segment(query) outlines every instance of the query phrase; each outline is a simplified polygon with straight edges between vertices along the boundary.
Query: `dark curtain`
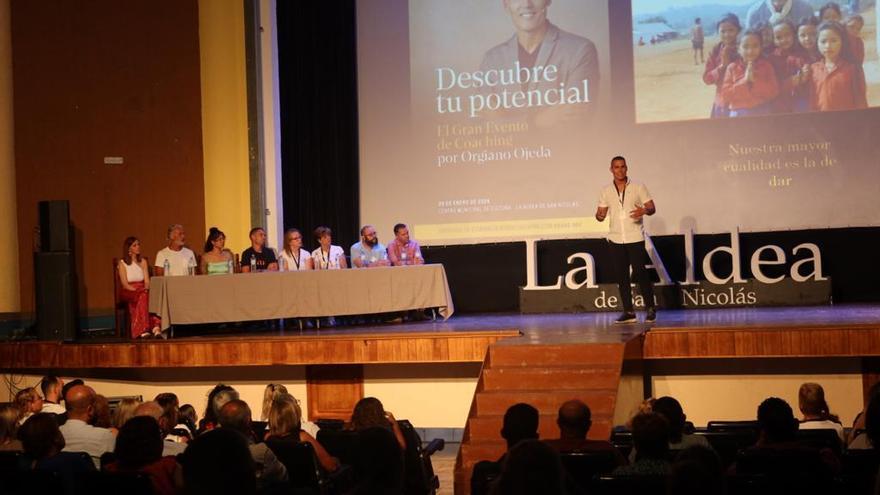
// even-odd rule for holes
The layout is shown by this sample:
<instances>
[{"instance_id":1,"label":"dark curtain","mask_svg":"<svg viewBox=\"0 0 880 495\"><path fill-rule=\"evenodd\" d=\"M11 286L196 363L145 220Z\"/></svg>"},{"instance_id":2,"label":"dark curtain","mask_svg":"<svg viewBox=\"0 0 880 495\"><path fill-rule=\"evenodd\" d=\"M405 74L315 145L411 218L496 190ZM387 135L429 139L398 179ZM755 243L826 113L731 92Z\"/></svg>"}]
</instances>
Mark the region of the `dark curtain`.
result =
<instances>
[{"instance_id":1,"label":"dark curtain","mask_svg":"<svg viewBox=\"0 0 880 495\"><path fill-rule=\"evenodd\" d=\"M305 247L311 250L318 246L311 233L316 226L325 225L333 229L333 243L342 246L347 253L350 245L358 240L359 201L355 7L354 0L337 0L322 2L285 1L277 2L281 128L282 178L285 228L296 227L303 231Z\"/></svg>"}]
</instances>

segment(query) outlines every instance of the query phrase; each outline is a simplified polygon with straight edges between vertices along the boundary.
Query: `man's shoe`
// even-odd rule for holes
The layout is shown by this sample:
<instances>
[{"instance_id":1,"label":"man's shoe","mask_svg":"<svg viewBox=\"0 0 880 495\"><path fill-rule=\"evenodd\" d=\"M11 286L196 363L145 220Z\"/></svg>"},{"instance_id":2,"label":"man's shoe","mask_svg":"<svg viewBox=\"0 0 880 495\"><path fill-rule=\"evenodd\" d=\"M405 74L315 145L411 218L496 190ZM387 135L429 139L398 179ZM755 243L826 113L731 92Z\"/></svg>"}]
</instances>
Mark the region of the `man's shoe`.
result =
<instances>
[{"instance_id":1,"label":"man's shoe","mask_svg":"<svg viewBox=\"0 0 880 495\"><path fill-rule=\"evenodd\" d=\"M654 323L656 320L656 308L652 307L651 307L647 309L647 315L646 313L645 323Z\"/></svg>"},{"instance_id":2,"label":"man's shoe","mask_svg":"<svg viewBox=\"0 0 880 495\"><path fill-rule=\"evenodd\" d=\"M636 323L638 320L635 313L625 312L613 322L616 324L623 324Z\"/></svg>"}]
</instances>

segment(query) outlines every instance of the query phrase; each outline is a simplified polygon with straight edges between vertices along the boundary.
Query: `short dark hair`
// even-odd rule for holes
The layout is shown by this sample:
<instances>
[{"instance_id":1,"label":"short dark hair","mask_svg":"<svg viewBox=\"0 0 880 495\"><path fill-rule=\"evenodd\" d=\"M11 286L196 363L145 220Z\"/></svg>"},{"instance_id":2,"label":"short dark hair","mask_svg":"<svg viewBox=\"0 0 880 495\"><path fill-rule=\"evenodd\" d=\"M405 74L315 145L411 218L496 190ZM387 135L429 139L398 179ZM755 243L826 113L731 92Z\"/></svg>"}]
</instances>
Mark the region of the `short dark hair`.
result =
<instances>
[{"instance_id":1,"label":"short dark hair","mask_svg":"<svg viewBox=\"0 0 880 495\"><path fill-rule=\"evenodd\" d=\"M742 30L742 28L739 17L733 13L728 13L723 15L716 24L716 29L720 29L720 25L724 23L730 24L736 27L738 32Z\"/></svg>"},{"instance_id":2,"label":"short dark hair","mask_svg":"<svg viewBox=\"0 0 880 495\"><path fill-rule=\"evenodd\" d=\"M316 241L320 241L321 238L325 235L332 235L332 231L329 227L325 226L320 226L315 228L313 234Z\"/></svg>"},{"instance_id":3,"label":"short dark hair","mask_svg":"<svg viewBox=\"0 0 880 495\"><path fill-rule=\"evenodd\" d=\"M407 228L407 225L403 223L398 223L393 227L393 231L395 235L402 229Z\"/></svg>"},{"instance_id":4,"label":"short dark hair","mask_svg":"<svg viewBox=\"0 0 880 495\"><path fill-rule=\"evenodd\" d=\"M757 420L766 440L773 442L783 442L792 440L795 438L798 428L798 423L789 404L781 398L771 397L764 400L759 406L757 412Z\"/></svg>"},{"instance_id":5,"label":"short dark hair","mask_svg":"<svg viewBox=\"0 0 880 495\"><path fill-rule=\"evenodd\" d=\"M661 415L668 421L670 440L673 444L681 442L683 432L685 425L685 416L681 405L674 397L664 396L655 400L652 407L652 411Z\"/></svg>"},{"instance_id":6,"label":"short dark hair","mask_svg":"<svg viewBox=\"0 0 880 495\"><path fill-rule=\"evenodd\" d=\"M259 231L264 231L265 233L265 229L262 227L256 226L258 227L253 227L249 232L249 237L252 237L255 233Z\"/></svg>"},{"instance_id":7,"label":"short dark hair","mask_svg":"<svg viewBox=\"0 0 880 495\"><path fill-rule=\"evenodd\" d=\"M114 453L120 465L125 468L132 469L137 469L150 464L160 459L162 455L164 443L159 424L156 419L150 416L137 416L128 420L120 429L116 440Z\"/></svg>"},{"instance_id":8,"label":"short dark hair","mask_svg":"<svg viewBox=\"0 0 880 495\"><path fill-rule=\"evenodd\" d=\"M189 443L184 453L177 457L182 467L185 493L196 495L213 495L219 493L234 493L240 495L256 494L256 470L246 439L241 433L223 428L219 428L207 432L197 437Z\"/></svg>"},{"instance_id":9,"label":"short dark hair","mask_svg":"<svg viewBox=\"0 0 880 495\"><path fill-rule=\"evenodd\" d=\"M634 446L637 451L638 458L659 459L665 459L669 449L669 429L667 420L661 415L653 412L639 414L633 418L632 425L632 433Z\"/></svg>"},{"instance_id":10,"label":"short dark hair","mask_svg":"<svg viewBox=\"0 0 880 495\"><path fill-rule=\"evenodd\" d=\"M18 438L21 440L24 452L33 459L39 460L45 458L54 448L60 451L65 445L65 440L59 428L57 419L54 414L48 413L36 413L28 418L20 427L18 433Z\"/></svg>"},{"instance_id":11,"label":"short dark hair","mask_svg":"<svg viewBox=\"0 0 880 495\"><path fill-rule=\"evenodd\" d=\"M842 11L840 5L837 3L832 1L827 3L820 7L819 11L819 15L820 19L824 16L824 13L828 10L832 10L842 17Z\"/></svg>"},{"instance_id":12,"label":"short dark hair","mask_svg":"<svg viewBox=\"0 0 880 495\"><path fill-rule=\"evenodd\" d=\"M46 398L49 393L59 382L59 377L55 375L47 375L40 381L40 389L44 398Z\"/></svg>"},{"instance_id":13,"label":"short dark hair","mask_svg":"<svg viewBox=\"0 0 880 495\"><path fill-rule=\"evenodd\" d=\"M625 163L626 163L626 159L622 156L618 155L619 156L615 156L612 158L610 163L613 164L614 162L619 160L624 162Z\"/></svg>"},{"instance_id":14,"label":"short dark hair","mask_svg":"<svg viewBox=\"0 0 880 495\"><path fill-rule=\"evenodd\" d=\"M539 411L534 407L525 403L518 403L508 408L503 417L503 425L501 433L502 437L507 441L508 449L512 447L522 440L538 438L538 433Z\"/></svg>"}]
</instances>

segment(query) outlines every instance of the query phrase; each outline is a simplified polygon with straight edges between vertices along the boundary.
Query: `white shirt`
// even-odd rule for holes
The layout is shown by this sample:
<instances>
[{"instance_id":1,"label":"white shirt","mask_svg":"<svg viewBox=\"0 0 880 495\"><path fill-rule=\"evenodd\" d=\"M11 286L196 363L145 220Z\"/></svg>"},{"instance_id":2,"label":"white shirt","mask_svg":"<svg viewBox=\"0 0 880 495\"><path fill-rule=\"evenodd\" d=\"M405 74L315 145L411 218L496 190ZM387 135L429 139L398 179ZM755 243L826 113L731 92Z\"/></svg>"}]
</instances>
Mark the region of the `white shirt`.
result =
<instances>
[{"instance_id":1,"label":"white shirt","mask_svg":"<svg viewBox=\"0 0 880 495\"><path fill-rule=\"evenodd\" d=\"M839 423L828 420L807 420L799 424L799 429L804 430L827 429L835 430L843 443L845 440L845 435L843 426Z\"/></svg>"},{"instance_id":2,"label":"white shirt","mask_svg":"<svg viewBox=\"0 0 880 495\"><path fill-rule=\"evenodd\" d=\"M145 278L143 269L137 261L133 261L131 264L127 264L123 261L120 261L125 270L126 274L127 282L131 283L134 282L143 282Z\"/></svg>"},{"instance_id":3,"label":"white shirt","mask_svg":"<svg viewBox=\"0 0 880 495\"><path fill-rule=\"evenodd\" d=\"M63 414L66 412L64 407L59 404L55 403L48 402L44 400L43 405L41 411L42 413Z\"/></svg>"},{"instance_id":4,"label":"white shirt","mask_svg":"<svg viewBox=\"0 0 880 495\"><path fill-rule=\"evenodd\" d=\"M643 218L634 219L630 217L630 212L638 206L643 206L652 199L645 185L627 180L627 185L619 195L617 189L613 182L600 191L598 207L603 208L608 208L609 230L607 238L611 243L622 244L634 243L644 241Z\"/></svg>"},{"instance_id":5,"label":"white shirt","mask_svg":"<svg viewBox=\"0 0 880 495\"><path fill-rule=\"evenodd\" d=\"M60 430L65 440L65 446L62 451L69 452L84 452L89 454L95 464L96 468L100 469L100 456L106 452L113 452L115 448L115 437L109 429L96 427L89 425L83 421L74 419L68 419L64 424L60 426Z\"/></svg>"},{"instance_id":6,"label":"white shirt","mask_svg":"<svg viewBox=\"0 0 880 495\"><path fill-rule=\"evenodd\" d=\"M190 266L196 267L196 259L193 251L183 246L180 251L174 251L167 247L157 253L154 267L164 268L164 263L167 258L170 264L170 273L165 273L166 276L181 276L188 275L188 270Z\"/></svg>"},{"instance_id":7,"label":"white shirt","mask_svg":"<svg viewBox=\"0 0 880 495\"><path fill-rule=\"evenodd\" d=\"M307 262L311 258L311 254L307 250L300 248L298 255L299 259L298 265L297 262L293 256L289 255L287 251L282 249L279 254L279 270L284 271L295 271L308 269Z\"/></svg>"},{"instance_id":8,"label":"white shirt","mask_svg":"<svg viewBox=\"0 0 880 495\"><path fill-rule=\"evenodd\" d=\"M311 256L314 259L315 269L340 269L340 256L343 260L345 256L343 249L339 246L335 245L331 245L329 254L322 252L322 248L320 247L313 251Z\"/></svg>"}]
</instances>

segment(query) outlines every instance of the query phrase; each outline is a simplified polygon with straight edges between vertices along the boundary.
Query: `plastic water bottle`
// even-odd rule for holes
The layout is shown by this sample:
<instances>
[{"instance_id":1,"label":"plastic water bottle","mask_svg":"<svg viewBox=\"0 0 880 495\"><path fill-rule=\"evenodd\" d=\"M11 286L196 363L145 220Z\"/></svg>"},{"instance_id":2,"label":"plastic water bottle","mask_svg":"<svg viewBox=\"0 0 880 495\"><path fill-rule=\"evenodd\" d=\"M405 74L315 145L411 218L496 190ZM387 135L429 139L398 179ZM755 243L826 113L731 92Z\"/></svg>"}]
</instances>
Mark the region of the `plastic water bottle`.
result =
<instances>
[{"instance_id":1,"label":"plastic water bottle","mask_svg":"<svg viewBox=\"0 0 880 495\"><path fill-rule=\"evenodd\" d=\"M190 258L188 262L188 267L187 271L189 276L195 275L195 271L196 265L195 260L194 258Z\"/></svg>"},{"instance_id":2,"label":"plastic water bottle","mask_svg":"<svg viewBox=\"0 0 880 495\"><path fill-rule=\"evenodd\" d=\"M234 269L233 262L230 258L228 261L227 259L227 272L228 274L232 274L234 273Z\"/></svg>"},{"instance_id":3,"label":"plastic water bottle","mask_svg":"<svg viewBox=\"0 0 880 495\"><path fill-rule=\"evenodd\" d=\"M171 267L170 263L168 259L165 259L163 265L163 272L164 276L171 276Z\"/></svg>"},{"instance_id":4,"label":"plastic water bottle","mask_svg":"<svg viewBox=\"0 0 880 495\"><path fill-rule=\"evenodd\" d=\"M407 265L407 253L405 252L401 252L400 256L401 264L403 265Z\"/></svg>"},{"instance_id":5,"label":"plastic water bottle","mask_svg":"<svg viewBox=\"0 0 880 495\"><path fill-rule=\"evenodd\" d=\"M253 273L257 271L257 263L255 255L252 255L250 261L250 271Z\"/></svg>"},{"instance_id":6,"label":"plastic water bottle","mask_svg":"<svg viewBox=\"0 0 880 495\"><path fill-rule=\"evenodd\" d=\"M283 256L278 258L279 271L287 271L287 265L286 260Z\"/></svg>"}]
</instances>

